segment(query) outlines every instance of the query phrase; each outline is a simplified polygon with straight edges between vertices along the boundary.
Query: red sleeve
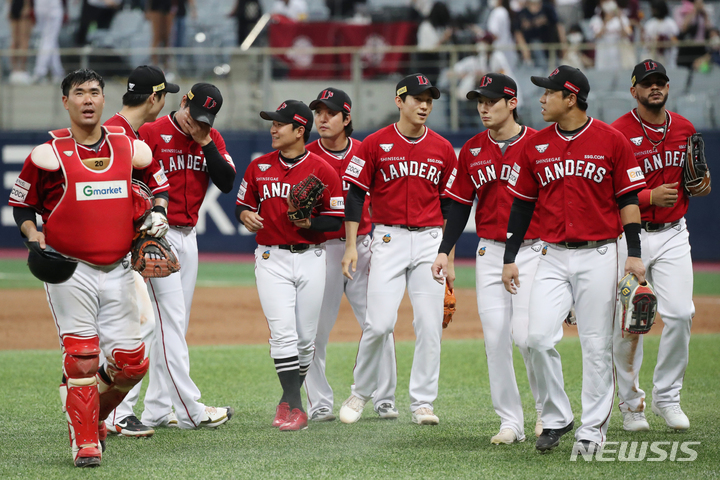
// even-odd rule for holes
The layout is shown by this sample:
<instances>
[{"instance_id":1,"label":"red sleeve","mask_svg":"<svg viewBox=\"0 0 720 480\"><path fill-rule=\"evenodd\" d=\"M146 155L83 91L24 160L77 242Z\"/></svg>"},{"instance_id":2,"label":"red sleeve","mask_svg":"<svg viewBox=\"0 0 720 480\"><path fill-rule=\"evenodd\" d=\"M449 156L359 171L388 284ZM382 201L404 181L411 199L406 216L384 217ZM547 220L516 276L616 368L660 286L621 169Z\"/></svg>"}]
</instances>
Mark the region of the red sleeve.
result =
<instances>
[{"instance_id":1,"label":"red sleeve","mask_svg":"<svg viewBox=\"0 0 720 480\"><path fill-rule=\"evenodd\" d=\"M452 185L449 186L446 191L447 196L463 204L472 205L476 192L474 185L471 180L469 172L467 168L472 158L469 153L469 148L466 143L460 152L457 169L457 174Z\"/></svg>"},{"instance_id":2,"label":"red sleeve","mask_svg":"<svg viewBox=\"0 0 720 480\"><path fill-rule=\"evenodd\" d=\"M375 171L374 159L372 141L365 140L362 144L356 154L351 157L345 165L342 179L346 181L354 184L366 191L370 190Z\"/></svg>"},{"instance_id":3,"label":"red sleeve","mask_svg":"<svg viewBox=\"0 0 720 480\"><path fill-rule=\"evenodd\" d=\"M444 157L446 158L442 159L448 163L444 166L443 173L439 185L441 197L447 197L447 190L451 188L457 176L457 165L458 163L454 148L447 142L447 150Z\"/></svg>"},{"instance_id":4,"label":"red sleeve","mask_svg":"<svg viewBox=\"0 0 720 480\"><path fill-rule=\"evenodd\" d=\"M37 212L42 212L42 203L41 188L43 171L36 167L28 156L19 175L12 188L9 200L9 205L15 207L34 208Z\"/></svg>"},{"instance_id":5,"label":"red sleeve","mask_svg":"<svg viewBox=\"0 0 720 480\"><path fill-rule=\"evenodd\" d=\"M236 172L236 168L232 159L232 158L227 151L225 142L221 135L217 131L213 129L211 132L211 136L219 152L223 157L232 167Z\"/></svg>"},{"instance_id":6,"label":"red sleeve","mask_svg":"<svg viewBox=\"0 0 720 480\"><path fill-rule=\"evenodd\" d=\"M530 166L530 160L527 153L528 148L532 146L528 142L520 155L518 161L513 166L508 179L508 188L514 196L526 201L536 201L538 197L539 188L533 172Z\"/></svg>"},{"instance_id":7,"label":"red sleeve","mask_svg":"<svg viewBox=\"0 0 720 480\"><path fill-rule=\"evenodd\" d=\"M615 135L615 150L614 154L615 162L613 176L613 183L615 194L618 197L624 194L635 190L639 190L646 187L643 172L636 159L629 140L620 134Z\"/></svg>"},{"instance_id":8,"label":"red sleeve","mask_svg":"<svg viewBox=\"0 0 720 480\"><path fill-rule=\"evenodd\" d=\"M325 165L323 169L323 176L322 181L326 184L326 189L321 197L321 207L319 213L325 215L344 217L344 195L341 182L335 170L330 165Z\"/></svg>"},{"instance_id":9,"label":"red sleeve","mask_svg":"<svg viewBox=\"0 0 720 480\"><path fill-rule=\"evenodd\" d=\"M255 163L251 163L245 172L244 177L239 188L236 200L236 205L243 205L249 207L252 211L257 211L259 205L256 185L255 180L254 169Z\"/></svg>"},{"instance_id":10,"label":"red sleeve","mask_svg":"<svg viewBox=\"0 0 720 480\"><path fill-rule=\"evenodd\" d=\"M169 191L170 186L164 170L157 159L153 157L151 164L143 169L136 169L133 173L133 177L145 183L150 189L152 194L154 195L161 192Z\"/></svg>"}]
</instances>

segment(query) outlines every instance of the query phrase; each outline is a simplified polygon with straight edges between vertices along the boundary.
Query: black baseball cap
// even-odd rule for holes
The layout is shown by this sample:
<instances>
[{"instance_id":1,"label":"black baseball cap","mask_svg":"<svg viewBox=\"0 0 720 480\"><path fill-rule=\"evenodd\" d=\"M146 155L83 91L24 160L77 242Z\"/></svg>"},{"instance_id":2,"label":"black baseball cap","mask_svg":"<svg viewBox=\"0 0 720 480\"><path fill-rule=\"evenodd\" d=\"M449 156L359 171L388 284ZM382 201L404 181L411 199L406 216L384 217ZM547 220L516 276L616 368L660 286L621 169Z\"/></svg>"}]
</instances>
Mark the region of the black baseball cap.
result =
<instances>
[{"instance_id":1,"label":"black baseball cap","mask_svg":"<svg viewBox=\"0 0 720 480\"><path fill-rule=\"evenodd\" d=\"M631 85L634 86L649 76L654 74L658 74L665 78L667 82L669 79L665 67L660 63L650 59L646 59L635 66L632 73L631 81Z\"/></svg>"},{"instance_id":2,"label":"black baseball cap","mask_svg":"<svg viewBox=\"0 0 720 480\"><path fill-rule=\"evenodd\" d=\"M215 118L221 107L223 102L222 95L217 87L208 83L196 83L190 90L187 95L188 103L191 117L197 121L206 123L212 126Z\"/></svg>"},{"instance_id":3,"label":"black baseball cap","mask_svg":"<svg viewBox=\"0 0 720 480\"><path fill-rule=\"evenodd\" d=\"M155 92L164 91L171 93L175 93L179 92L180 88L177 84L170 83L166 81L163 71L159 67L148 65L142 65L134 69L128 78L127 85L127 91L131 93L142 94L150 94Z\"/></svg>"},{"instance_id":4,"label":"black baseball cap","mask_svg":"<svg viewBox=\"0 0 720 480\"><path fill-rule=\"evenodd\" d=\"M586 102L590 91L589 83L587 78L579 69L565 65L556 68L548 77L531 76L532 83L539 87L559 91L563 89L575 94L579 100Z\"/></svg>"},{"instance_id":5,"label":"black baseball cap","mask_svg":"<svg viewBox=\"0 0 720 480\"><path fill-rule=\"evenodd\" d=\"M274 112L270 111L261 111L260 115L263 119L268 120L277 121L283 123L296 123L303 126L308 131L312 129L313 121L313 114L309 107L302 102L297 100L285 100Z\"/></svg>"},{"instance_id":6,"label":"black baseball cap","mask_svg":"<svg viewBox=\"0 0 720 480\"><path fill-rule=\"evenodd\" d=\"M506 75L498 73L490 73L482 77L478 87L465 95L468 100L474 100L481 96L493 99L505 98L509 99L517 97L517 87L516 83L513 79Z\"/></svg>"},{"instance_id":7,"label":"black baseball cap","mask_svg":"<svg viewBox=\"0 0 720 480\"><path fill-rule=\"evenodd\" d=\"M403 78L396 86L396 97L404 94L417 95L429 89L433 99L438 99L440 96L440 92L438 88L433 86L427 77L420 73L414 73L416 74L409 75Z\"/></svg>"},{"instance_id":8,"label":"black baseball cap","mask_svg":"<svg viewBox=\"0 0 720 480\"><path fill-rule=\"evenodd\" d=\"M311 102L308 107L312 110L315 110L321 103L327 106L330 110L337 111L343 111L349 114L351 111L352 103L350 97L342 90L334 88L326 88L318 94L317 99Z\"/></svg>"}]
</instances>

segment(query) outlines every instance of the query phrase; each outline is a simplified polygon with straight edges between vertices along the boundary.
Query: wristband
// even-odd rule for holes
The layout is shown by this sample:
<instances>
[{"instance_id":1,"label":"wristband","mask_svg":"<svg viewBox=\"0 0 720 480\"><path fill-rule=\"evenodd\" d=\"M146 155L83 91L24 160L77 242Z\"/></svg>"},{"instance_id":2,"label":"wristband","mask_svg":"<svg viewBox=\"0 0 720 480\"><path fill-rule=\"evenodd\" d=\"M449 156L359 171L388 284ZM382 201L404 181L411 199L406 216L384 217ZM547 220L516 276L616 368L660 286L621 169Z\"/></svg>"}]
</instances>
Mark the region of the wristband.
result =
<instances>
[{"instance_id":1,"label":"wristband","mask_svg":"<svg viewBox=\"0 0 720 480\"><path fill-rule=\"evenodd\" d=\"M641 224L637 223L631 223L623 226L626 237L626 239L628 250L628 257L634 257L641 258L641 240L640 236L641 230Z\"/></svg>"},{"instance_id":2,"label":"wristband","mask_svg":"<svg viewBox=\"0 0 720 480\"><path fill-rule=\"evenodd\" d=\"M154 212L162 213L166 218L167 216L167 212L166 208L160 205L155 205L152 209L153 213Z\"/></svg>"}]
</instances>

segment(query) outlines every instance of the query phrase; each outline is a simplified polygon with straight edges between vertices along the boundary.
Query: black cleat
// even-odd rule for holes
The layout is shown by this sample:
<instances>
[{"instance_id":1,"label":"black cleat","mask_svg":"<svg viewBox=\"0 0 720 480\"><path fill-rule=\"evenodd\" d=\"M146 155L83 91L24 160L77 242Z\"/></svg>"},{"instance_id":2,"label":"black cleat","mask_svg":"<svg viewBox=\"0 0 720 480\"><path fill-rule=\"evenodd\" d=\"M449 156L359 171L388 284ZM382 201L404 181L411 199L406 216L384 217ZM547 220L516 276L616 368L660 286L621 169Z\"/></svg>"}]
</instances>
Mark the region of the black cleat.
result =
<instances>
[{"instance_id":1,"label":"black cleat","mask_svg":"<svg viewBox=\"0 0 720 480\"><path fill-rule=\"evenodd\" d=\"M574 447L574 451L576 451L582 455L593 455L601 450L601 446L597 443L590 440L579 440Z\"/></svg>"},{"instance_id":2,"label":"black cleat","mask_svg":"<svg viewBox=\"0 0 720 480\"><path fill-rule=\"evenodd\" d=\"M114 427L117 434L122 436L135 437L150 437L155 433L154 429L145 425L135 416L131 415L116 423Z\"/></svg>"},{"instance_id":3,"label":"black cleat","mask_svg":"<svg viewBox=\"0 0 720 480\"><path fill-rule=\"evenodd\" d=\"M574 428L574 421L571 421L568 425L559 429L543 429L542 433L538 438L536 442L536 449L541 452L550 451L559 445L561 437L565 434L571 432Z\"/></svg>"}]
</instances>

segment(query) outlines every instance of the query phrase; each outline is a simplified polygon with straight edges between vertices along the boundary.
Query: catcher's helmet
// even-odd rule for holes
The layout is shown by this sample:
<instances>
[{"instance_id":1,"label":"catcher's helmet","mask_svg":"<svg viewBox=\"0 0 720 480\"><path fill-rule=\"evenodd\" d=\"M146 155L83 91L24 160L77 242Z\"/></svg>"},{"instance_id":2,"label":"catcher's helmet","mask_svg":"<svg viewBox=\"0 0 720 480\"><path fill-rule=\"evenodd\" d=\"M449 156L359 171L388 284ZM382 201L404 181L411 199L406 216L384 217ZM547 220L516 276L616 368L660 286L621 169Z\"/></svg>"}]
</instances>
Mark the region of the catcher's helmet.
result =
<instances>
[{"instance_id":1,"label":"catcher's helmet","mask_svg":"<svg viewBox=\"0 0 720 480\"><path fill-rule=\"evenodd\" d=\"M64 256L47 245L44 251L37 242L26 241L25 244L29 251L28 261L27 264L32 274L43 282L55 284L62 283L68 280L73 274L79 261Z\"/></svg>"}]
</instances>

